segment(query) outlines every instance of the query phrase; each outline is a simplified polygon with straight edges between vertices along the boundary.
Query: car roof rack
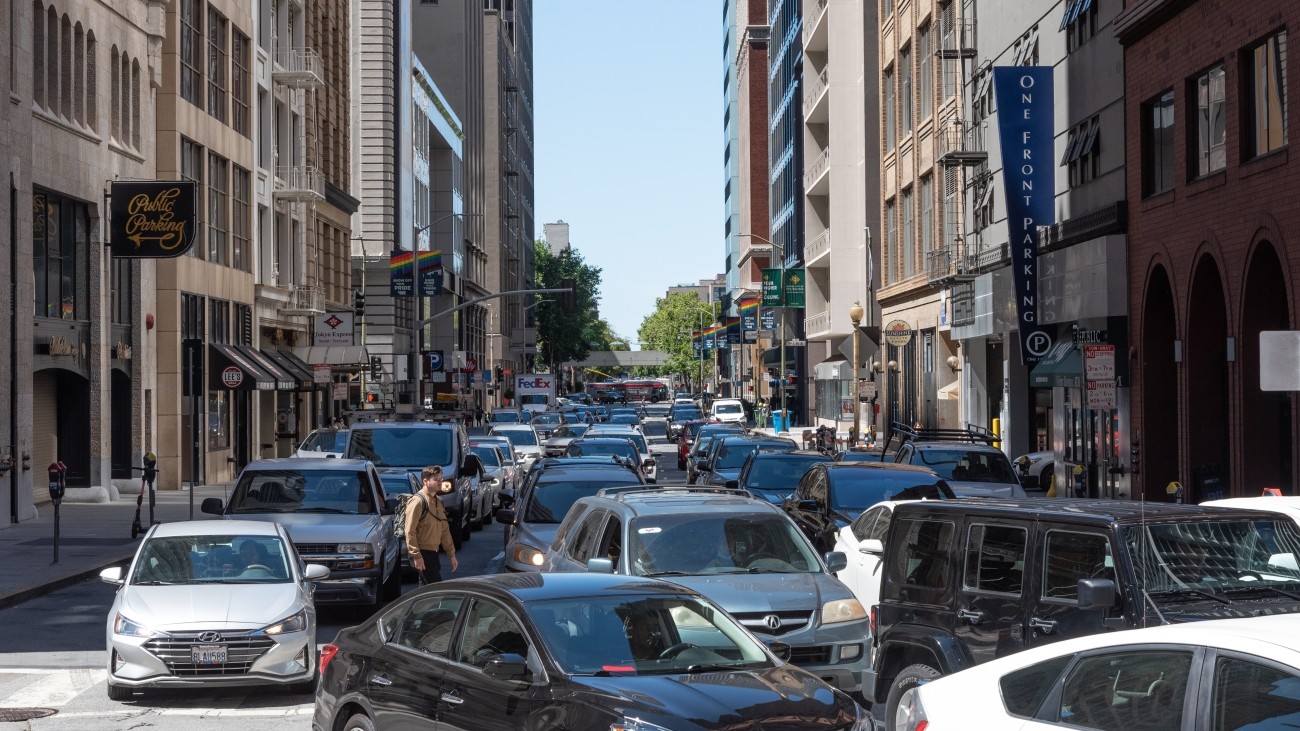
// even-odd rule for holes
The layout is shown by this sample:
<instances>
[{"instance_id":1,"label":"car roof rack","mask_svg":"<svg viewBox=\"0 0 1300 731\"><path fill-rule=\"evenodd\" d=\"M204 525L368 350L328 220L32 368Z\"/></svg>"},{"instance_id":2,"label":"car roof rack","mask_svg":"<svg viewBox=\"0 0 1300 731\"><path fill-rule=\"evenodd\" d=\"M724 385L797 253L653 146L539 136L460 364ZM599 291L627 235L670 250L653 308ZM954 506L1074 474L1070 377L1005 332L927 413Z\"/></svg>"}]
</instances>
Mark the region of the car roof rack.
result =
<instances>
[{"instance_id":1,"label":"car roof rack","mask_svg":"<svg viewBox=\"0 0 1300 731\"><path fill-rule=\"evenodd\" d=\"M892 440L898 439L897 449L910 441L939 441L962 442L992 445L999 441L998 436L989 430L976 426L969 426L965 429L951 428L918 428L896 421L891 421L881 452L881 461L885 460L885 455L889 450Z\"/></svg>"},{"instance_id":2,"label":"car roof rack","mask_svg":"<svg viewBox=\"0 0 1300 731\"><path fill-rule=\"evenodd\" d=\"M621 500L628 494L678 494L687 493L692 494L738 496L754 498L753 494L745 489L710 486L682 485L629 485L603 488L597 492L597 496L606 497L617 500Z\"/></svg>"}]
</instances>

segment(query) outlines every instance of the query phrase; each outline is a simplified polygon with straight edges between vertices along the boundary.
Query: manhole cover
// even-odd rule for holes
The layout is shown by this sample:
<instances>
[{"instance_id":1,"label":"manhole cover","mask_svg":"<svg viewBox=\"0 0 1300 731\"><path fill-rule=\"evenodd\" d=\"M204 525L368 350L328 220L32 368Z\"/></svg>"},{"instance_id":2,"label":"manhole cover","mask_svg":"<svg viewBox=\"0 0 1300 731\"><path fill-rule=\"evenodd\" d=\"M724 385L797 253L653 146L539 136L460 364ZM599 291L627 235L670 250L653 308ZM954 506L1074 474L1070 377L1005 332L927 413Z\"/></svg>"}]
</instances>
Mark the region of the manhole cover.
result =
<instances>
[{"instance_id":1,"label":"manhole cover","mask_svg":"<svg viewBox=\"0 0 1300 731\"><path fill-rule=\"evenodd\" d=\"M56 713L56 709L46 708L28 707L30 708L0 708L0 722L18 722L50 716Z\"/></svg>"}]
</instances>

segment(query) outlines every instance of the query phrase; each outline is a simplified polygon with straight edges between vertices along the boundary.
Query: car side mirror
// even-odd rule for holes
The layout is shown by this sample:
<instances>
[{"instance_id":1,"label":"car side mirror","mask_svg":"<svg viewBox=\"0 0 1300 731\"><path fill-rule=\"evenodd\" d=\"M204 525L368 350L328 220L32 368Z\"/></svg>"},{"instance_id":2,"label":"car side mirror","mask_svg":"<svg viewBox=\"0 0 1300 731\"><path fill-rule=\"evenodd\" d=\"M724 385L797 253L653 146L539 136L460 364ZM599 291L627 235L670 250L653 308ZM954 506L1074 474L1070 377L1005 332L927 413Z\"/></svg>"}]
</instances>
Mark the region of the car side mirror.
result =
<instances>
[{"instance_id":1,"label":"car side mirror","mask_svg":"<svg viewBox=\"0 0 1300 731\"><path fill-rule=\"evenodd\" d=\"M515 510L512 508L502 508L495 513L495 517L502 525L515 525L517 520Z\"/></svg>"},{"instance_id":2,"label":"car side mirror","mask_svg":"<svg viewBox=\"0 0 1300 731\"><path fill-rule=\"evenodd\" d=\"M388 515L394 514L398 506L398 502L397 498L390 497L385 499L383 514Z\"/></svg>"},{"instance_id":3,"label":"car side mirror","mask_svg":"<svg viewBox=\"0 0 1300 731\"><path fill-rule=\"evenodd\" d=\"M211 497L203 500L201 504L201 512L218 516L223 515L224 511L223 501L219 498Z\"/></svg>"},{"instance_id":4,"label":"car side mirror","mask_svg":"<svg viewBox=\"0 0 1300 731\"><path fill-rule=\"evenodd\" d=\"M846 553L838 551L825 553L824 558L829 572L836 573L845 569L848 565Z\"/></svg>"},{"instance_id":5,"label":"car side mirror","mask_svg":"<svg viewBox=\"0 0 1300 731\"><path fill-rule=\"evenodd\" d=\"M481 475L484 470L482 463L477 454L466 454L461 464L460 472L464 475Z\"/></svg>"},{"instance_id":6,"label":"car side mirror","mask_svg":"<svg viewBox=\"0 0 1300 731\"><path fill-rule=\"evenodd\" d=\"M114 566L102 570L99 575L101 581L106 583L120 585L124 583L123 571L123 567L119 566Z\"/></svg>"},{"instance_id":7,"label":"car side mirror","mask_svg":"<svg viewBox=\"0 0 1300 731\"><path fill-rule=\"evenodd\" d=\"M304 578L308 581L312 582L319 581L326 579L330 576L330 569L324 565L312 563L306 565L304 572Z\"/></svg>"},{"instance_id":8,"label":"car side mirror","mask_svg":"<svg viewBox=\"0 0 1300 731\"><path fill-rule=\"evenodd\" d=\"M506 653L492 656L487 660L482 671L488 676L497 680L516 681L526 681L530 679L532 672L528 669L526 659L521 655L514 653Z\"/></svg>"},{"instance_id":9,"label":"car side mirror","mask_svg":"<svg viewBox=\"0 0 1300 731\"><path fill-rule=\"evenodd\" d=\"M789 643L764 635L758 635L775 657L784 662L789 662L792 654L792 648Z\"/></svg>"},{"instance_id":10,"label":"car side mirror","mask_svg":"<svg viewBox=\"0 0 1300 731\"><path fill-rule=\"evenodd\" d=\"M587 561L587 568L589 572L596 573L602 573L611 574L615 572L614 562L608 558L589 558Z\"/></svg>"},{"instance_id":11,"label":"car side mirror","mask_svg":"<svg viewBox=\"0 0 1300 731\"><path fill-rule=\"evenodd\" d=\"M729 480L725 482L725 487L732 489L739 489L739 480Z\"/></svg>"},{"instance_id":12,"label":"car side mirror","mask_svg":"<svg viewBox=\"0 0 1300 731\"><path fill-rule=\"evenodd\" d=\"M883 542L879 539L866 539L859 544L858 549L860 553L871 555L883 555Z\"/></svg>"},{"instance_id":13,"label":"car side mirror","mask_svg":"<svg viewBox=\"0 0 1300 731\"><path fill-rule=\"evenodd\" d=\"M1109 579L1079 579L1077 586L1077 607L1082 610L1109 609L1115 606L1117 595L1116 583Z\"/></svg>"},{"instance_id":14,"label":"car side mirror","mask_svg":"<svg viewBox=\"0 0 1300 731\"><path fill-rule=\"evenodd\" d=\"M810 499L800 499L797 503L798 509L802 511L815 512L820 509L820 505L816 500Z\"/></svg>"}]
</instances>

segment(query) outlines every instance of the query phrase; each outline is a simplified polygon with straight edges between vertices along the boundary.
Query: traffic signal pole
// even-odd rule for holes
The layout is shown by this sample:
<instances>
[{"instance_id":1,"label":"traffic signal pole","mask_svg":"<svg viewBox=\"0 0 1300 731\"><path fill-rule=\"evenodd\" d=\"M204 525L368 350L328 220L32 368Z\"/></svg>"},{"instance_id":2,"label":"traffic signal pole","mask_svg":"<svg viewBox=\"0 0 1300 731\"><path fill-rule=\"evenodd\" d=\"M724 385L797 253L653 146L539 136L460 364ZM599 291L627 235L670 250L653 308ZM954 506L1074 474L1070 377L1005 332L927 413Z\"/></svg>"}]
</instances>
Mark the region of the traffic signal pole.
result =
<instances>
[{"instance_id":1,"label":"traffic signal pole","mask_svg":"<svg viewBox=\"0 0 1300 731\"><path fill-rule=\"evenodd\" d=\"M523 289L506 291L487 295L469 300L453 307L420 320L419 324L421 327L429 324L441 318L481 302L512 295L521 294L554 293L569 293L574 292L574 288Z\"/></svg>"}]
</instances>

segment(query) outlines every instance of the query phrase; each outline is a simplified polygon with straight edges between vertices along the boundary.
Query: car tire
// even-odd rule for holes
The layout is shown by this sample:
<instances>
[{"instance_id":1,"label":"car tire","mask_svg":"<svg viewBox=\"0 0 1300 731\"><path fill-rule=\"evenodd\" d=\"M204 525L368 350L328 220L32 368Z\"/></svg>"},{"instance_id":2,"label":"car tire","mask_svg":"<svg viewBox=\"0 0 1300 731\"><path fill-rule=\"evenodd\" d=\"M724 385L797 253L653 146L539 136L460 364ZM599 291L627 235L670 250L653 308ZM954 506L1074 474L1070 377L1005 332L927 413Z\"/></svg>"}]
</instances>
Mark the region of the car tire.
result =
<instances>
[{"instance_id":1,"label":"car tire","mask_svg":"<svg viewBox=\"0 0 1300 731\"><path fill-rule=\"evenodd\" d=\"M909 690L941 677L941 673L928 665L922 664L914 664L903 669L893 681L887 699L884 718L886 731L896 731L896 713L903 694Z\"/></svg>"},{"instance_id":2,"label":"car tire","mask_svg":"<svg viewBox=\"0 0 1300 731\"><path fill-rule=\"evenodd\" d=\"M471 540L474 523L467 521L461 528L460 535L462 543Z\"/></svg>"},{"instance_id":3,"label":"car tire","mask_svg":"<svg viewBox=\"0 0 1300 731\"><path fill-rule=\"evenodd\" d=\"M1041 471L1038 478L1037 489L1040 491L1046 492L1050 487L1054 474L1054 465L1048 465Z\"/></svg>"},{"instance_id":4,"label":"car tire","mask_svg":"<svg viewBox=\"0 0 1300 731\"><path fill-rule=\"evenodd\" d=\"M133 698L135 689L127 686L114 685L111 682L107 684L107 695L109 700L119 702L129 701Z\"/></svg>"},{"instance_id":5,"label":"car tire","mask_svg":"<svg viewBox=\"0 0 1300 731\"><path fill-rule=\"evenodd\" d=\"M477 531L482 530L484 524L483 521L483 511L481 505L472 516L468 522L468 528L472 531Z\"/></svg>"},{"instance_id":6,"label":"car tire","mask_svg":"<svg viewBox=\"0 0 1300 731\"><path fill-rule=\"evenodd\" d=\"M373 720L364 714L356 714L347 719L339 731L375 731L376 728Z\"/></svg>"}]
</instances>

